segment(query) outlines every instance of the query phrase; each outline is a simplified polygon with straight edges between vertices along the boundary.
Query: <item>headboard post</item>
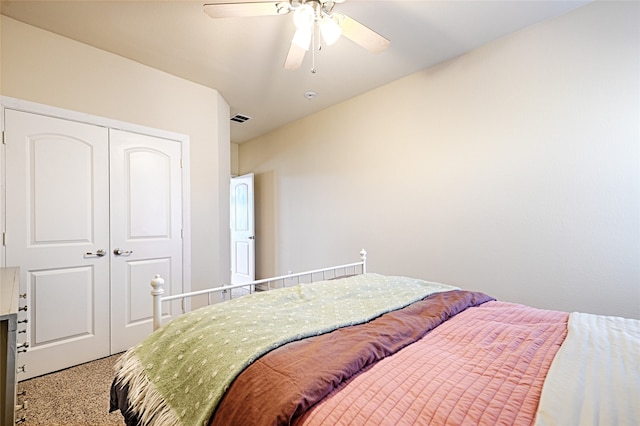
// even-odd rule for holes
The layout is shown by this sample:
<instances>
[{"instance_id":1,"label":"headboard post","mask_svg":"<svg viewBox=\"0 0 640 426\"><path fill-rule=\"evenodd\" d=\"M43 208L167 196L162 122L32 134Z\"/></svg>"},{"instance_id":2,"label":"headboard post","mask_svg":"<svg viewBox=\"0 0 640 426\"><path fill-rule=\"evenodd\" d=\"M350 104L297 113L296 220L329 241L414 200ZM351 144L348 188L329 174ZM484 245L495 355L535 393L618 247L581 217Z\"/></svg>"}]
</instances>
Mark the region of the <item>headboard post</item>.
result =
<instances>
[{"instance_id":1,"label":"headboard post","mask_svg":"<svg viewBox=\"0 0 640 426\"><path fill-rule=\"evenodd\" d=\"M362 269L363 269L362 273L364 274L366 273L367 253L365 249L362 249L360 252L360 256L363 263Z\"/></svg>"},{"instance_id":2,"label":"headboard post","mask_svg":"<svg viewBox=\"0 0 640 426\"><path fill-rule=\"evenodd\" d=\"M162 308L161 303L161 298L164 293L164 279L162 279L160 275L156 275L151 281L151 286L154 288L151 292L153 299L153 331L154 331L161 327Z\"/></svg>"}]
</instances>

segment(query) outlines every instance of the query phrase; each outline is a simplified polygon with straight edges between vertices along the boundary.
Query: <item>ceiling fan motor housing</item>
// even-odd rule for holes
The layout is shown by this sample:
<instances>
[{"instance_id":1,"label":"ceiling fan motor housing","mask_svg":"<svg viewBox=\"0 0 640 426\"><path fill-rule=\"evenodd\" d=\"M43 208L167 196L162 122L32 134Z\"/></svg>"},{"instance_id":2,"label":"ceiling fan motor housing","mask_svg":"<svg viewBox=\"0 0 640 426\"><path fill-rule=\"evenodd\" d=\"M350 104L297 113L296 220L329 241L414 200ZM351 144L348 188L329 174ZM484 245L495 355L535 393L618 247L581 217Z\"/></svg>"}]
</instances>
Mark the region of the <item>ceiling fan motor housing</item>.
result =
<instances>
[{"instance_id":1,"label":"ceiling fan motor housing","mask_svg":"<svg viewBox=\"0 0 640 426\"><path fill-rule=\"evenodd\" d=\"M277 3L276 6L278 14L286 14L293 10L296 11L304 8L312 10L317 21L327 15L331 15L336 3L340 1L330 0L323 1L321 0L289 0L289 2L285 2Z\"/></svg>"}]
</instances>

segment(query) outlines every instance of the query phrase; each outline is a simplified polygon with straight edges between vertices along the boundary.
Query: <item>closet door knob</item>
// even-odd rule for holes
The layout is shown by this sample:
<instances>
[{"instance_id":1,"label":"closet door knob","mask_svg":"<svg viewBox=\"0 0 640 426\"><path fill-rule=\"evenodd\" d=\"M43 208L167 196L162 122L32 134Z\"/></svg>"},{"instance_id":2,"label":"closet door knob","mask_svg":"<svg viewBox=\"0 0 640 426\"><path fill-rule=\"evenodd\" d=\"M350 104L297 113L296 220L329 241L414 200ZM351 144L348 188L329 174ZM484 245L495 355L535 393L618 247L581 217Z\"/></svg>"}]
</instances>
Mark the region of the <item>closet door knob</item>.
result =
<instances>
[{"instance_id":1,"label":"closet door knob","mask_svg":"<svg viewBox=\"0 0 640 426\"><path fill-rule=\"evenodd\" d=\"M90 252L86 252L85 255L88 256L95 256L102 257L106 255L106 250L102 249L98 249L95 253Z\"/></svg>"},{"instance_id":2,"label":"closet door knob","mask_svg":"<svg viewBox=\"0 0 640 426\"><path fill-rule=\"evenodd\" d=\"M114 249L114 254L119 256L122 255L128 255L133 253L133 251L126 251L119 248Z\"/></svg>"}]
</instances>

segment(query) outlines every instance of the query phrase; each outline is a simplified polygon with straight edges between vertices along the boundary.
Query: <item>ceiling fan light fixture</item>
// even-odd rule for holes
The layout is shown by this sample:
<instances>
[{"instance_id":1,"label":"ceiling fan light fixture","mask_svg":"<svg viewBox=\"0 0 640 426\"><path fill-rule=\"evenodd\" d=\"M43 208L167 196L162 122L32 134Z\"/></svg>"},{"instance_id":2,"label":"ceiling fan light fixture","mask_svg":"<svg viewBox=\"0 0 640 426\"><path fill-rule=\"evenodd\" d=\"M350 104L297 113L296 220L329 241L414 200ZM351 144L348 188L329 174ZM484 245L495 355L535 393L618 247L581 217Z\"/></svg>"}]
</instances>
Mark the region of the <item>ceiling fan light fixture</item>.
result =
<instances>
[{"instance_id":1,"label":"ceiling fan light fixture","mask_svg":"<svg viewBox=\"0 0 640 426\"><path fill-rule=\"evenodd\" d=\"M334 18L329 16L324 16L319 23L320 32L324 41L329 45L333 45L340 37L342 32L341 28Z\"/></svg>"},{"instance_id":2,"label":"ceiling fan light fixture","mask_svg":"<svg viewBox=\"0 0 640 426\"><path fill-rule=\"evenodd\" d=\"M306 4L302 4L295 9L293 16L294 24L298 30L304 30L311 29L314 23L315 19L315 12L312 6Z\"/></svg>"}]
</instances>

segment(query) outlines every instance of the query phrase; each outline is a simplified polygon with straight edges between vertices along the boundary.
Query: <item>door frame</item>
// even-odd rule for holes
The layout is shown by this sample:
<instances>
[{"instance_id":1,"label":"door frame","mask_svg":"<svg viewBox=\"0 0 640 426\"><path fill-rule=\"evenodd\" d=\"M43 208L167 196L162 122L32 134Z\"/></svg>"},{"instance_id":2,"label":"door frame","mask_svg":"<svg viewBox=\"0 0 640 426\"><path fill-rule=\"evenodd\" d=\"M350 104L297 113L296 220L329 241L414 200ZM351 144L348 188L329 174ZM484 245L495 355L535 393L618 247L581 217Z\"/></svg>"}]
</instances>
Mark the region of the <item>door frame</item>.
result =
<instances>
[{"instance_id":1,"label":"door frame","mask_svg":"<svg viewBox=\"0 0 640 426\"><path fill-rule=\"evenodd\" d=\"M183 232L182 239L182 259L183 265L182 269L183 291L187 292L191 291L191 253L190 190L190 140L188 135L173 132L120 121L37 103L0 95L0 129L2 133L2 143L0 151L0 223L2 235L6 232L5 201L5 156L4 133L5 128L4 115L5 109L10 109L94 125L173 140L180 141L182 148L182 228ZM0 241L0 266L5 267L6 256L4 243ZM148 292L151 293L151 285Z\"/></svg>"}]
</instances>

